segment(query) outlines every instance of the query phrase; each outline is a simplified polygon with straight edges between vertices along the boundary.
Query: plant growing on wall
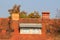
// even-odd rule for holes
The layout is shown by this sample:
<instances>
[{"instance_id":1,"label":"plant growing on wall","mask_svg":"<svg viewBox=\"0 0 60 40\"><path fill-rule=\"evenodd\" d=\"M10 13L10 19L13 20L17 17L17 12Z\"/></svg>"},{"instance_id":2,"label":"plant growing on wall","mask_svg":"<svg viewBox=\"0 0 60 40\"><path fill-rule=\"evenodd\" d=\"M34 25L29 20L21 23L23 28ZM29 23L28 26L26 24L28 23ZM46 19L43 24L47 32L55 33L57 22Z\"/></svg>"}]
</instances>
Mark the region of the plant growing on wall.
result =
<instances>
[{"instance_id":1,"label":"plant growing on wall","mask_svg":"<svg viewBox=\"0 0 60 40\"><path fill-rule=\"evenodd\" d=\"M54 34L54 40L60 40L60 20L54 20L54 25L53 23L55 30L54 29L55 33L54 31L55 36Z\"/></svg>"},{"instance_id":2,"label":"plant growing on wall","mask_svg":"<svg viewBox=\"0 0 60 40\"><path fill-rule=\"evenodd\" d=\"M41 17L38 12L34 11L35 12L31 12L28 16L28 18L40 18Z\"/></svg>"},{"instance_id":3,"label":"plant growing on wall","mask_svg":"<svg viewBox=\"0 0 60 40\"><path fill-rule=\"evenodd\" d=\"M51 24L47 25L47 35L49 32L49 35L53 36L54 40L58 40L59 39L60 40L59 37L60 39L60 22L59 24L60 20L56 19L55 18L53 24Z\"/></svg>"},{"instance_id":4,"label":"plant growing on wall","mask_svg":"<svg viewBox=\"0 0 60 40\"><path fill-rule=\"evenodd\" d=\"M10 27L10 21L6 20L7 19L2 19L0 23L0 39L9 38L11 37L11 33L15 30L11 30L13 29ZM3 30L7 31L3 34L2 30L3 32Z\"/></svg>"},{"instance_id":5,"label":"plant growing on wall","mask_svg":"<svg viewBox=\"0 0 60 40\"><path fill-rule=\"evenodd\" d=\"M20 12L20 18L26 18L27 17L27 13L25 11L21 11L23 12Z\"/></svg>"}]
</instances>

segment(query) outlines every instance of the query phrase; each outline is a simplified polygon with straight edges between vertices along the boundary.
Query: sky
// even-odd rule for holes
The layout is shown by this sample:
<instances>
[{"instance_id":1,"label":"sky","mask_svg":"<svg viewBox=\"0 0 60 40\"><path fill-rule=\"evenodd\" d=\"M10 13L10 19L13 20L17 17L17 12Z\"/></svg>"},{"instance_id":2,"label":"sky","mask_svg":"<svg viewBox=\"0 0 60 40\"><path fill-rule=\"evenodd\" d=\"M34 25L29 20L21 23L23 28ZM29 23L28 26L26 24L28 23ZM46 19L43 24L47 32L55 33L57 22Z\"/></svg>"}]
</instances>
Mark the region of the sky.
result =
<instances>
[{"instance_id":1,"label":"sky","mask_svg":"<svg viewBox=\"0 0 60 40\"><path fill-rule=\"evenodd\" d=\"M43 11L49 11L50 13L50 17L53 18L54 18L57 12L57 9L60 9L60 0L0 0L0 17L4 17L4 18L9 16L10 15L8 11L10 9L16 4L19 5L21 5L20 10L22 11L26 11L28 14L34 11L38 11L40 15L41 14L42 14Z\"/></svg>"}]
</instances>

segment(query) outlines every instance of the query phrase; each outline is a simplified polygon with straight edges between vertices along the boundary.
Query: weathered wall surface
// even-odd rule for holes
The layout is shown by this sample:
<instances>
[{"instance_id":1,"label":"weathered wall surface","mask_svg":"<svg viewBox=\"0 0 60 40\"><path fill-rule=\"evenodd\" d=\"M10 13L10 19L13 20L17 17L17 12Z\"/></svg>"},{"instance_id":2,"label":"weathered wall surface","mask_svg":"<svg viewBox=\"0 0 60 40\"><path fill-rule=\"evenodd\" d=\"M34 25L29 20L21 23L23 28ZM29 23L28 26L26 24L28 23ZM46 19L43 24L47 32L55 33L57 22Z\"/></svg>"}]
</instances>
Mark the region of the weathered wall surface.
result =
<instances>
[{"instance_id":1,"label":"weathered wall surface","mask_svg":"<svg viewBox=\"0 0 60 40\"><path fill-rule=\"evenodd\" d=\"M26 18L25 20L24 18L20 18L20 20L17 22L17 21L13 21L7 18L0 18L0 38L1 40L5 40L6 39L6 40L53 40L53 36L52 36L53 34L49 34L49 32L47 32L47 30L50 26L47 25L54 24L54 20L52 19L51 20L47 20L47 19L46 20L43 20L39 18L39 19L37 19L35 18L33 19L33 18ZM39 34L25 34L25 35L24 34L20 34L20 33L17 26L19 26L19 23L42 23L42 34L40 35ZM60 24L59 22L59 20L57 21L58 24ZM53 32L52 30L51 30ZM52 28L51 28L52 29Z\"/></svg>"}]
</instances>

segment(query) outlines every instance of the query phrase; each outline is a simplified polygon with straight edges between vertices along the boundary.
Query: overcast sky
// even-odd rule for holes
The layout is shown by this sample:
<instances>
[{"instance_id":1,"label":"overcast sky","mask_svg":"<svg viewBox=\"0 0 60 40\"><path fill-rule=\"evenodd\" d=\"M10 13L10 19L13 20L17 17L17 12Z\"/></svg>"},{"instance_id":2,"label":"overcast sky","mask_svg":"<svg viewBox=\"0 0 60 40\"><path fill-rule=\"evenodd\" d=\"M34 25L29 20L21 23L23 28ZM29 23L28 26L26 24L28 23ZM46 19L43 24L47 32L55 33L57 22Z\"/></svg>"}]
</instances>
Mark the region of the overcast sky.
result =
<instances>
[{"instance_id":1,"label":"overcast sky","mask_svg":"<svg viewBox=\"0 0 60 40\"><path fill-rule=\"evenodd\" d=\"M21 11L25 11L29 13L34 11L38 11L41 15L41 12L45 11L49 11L51 15L51 16L49 17L54 18L55 14L56 12L57 14L57 8L60 9L60 0L0 0L0 17L8 17L9 15L8 9L11 9L12 8L14 4L21 5L21 9L20 7Z\"/></svg>"}]
</instances>

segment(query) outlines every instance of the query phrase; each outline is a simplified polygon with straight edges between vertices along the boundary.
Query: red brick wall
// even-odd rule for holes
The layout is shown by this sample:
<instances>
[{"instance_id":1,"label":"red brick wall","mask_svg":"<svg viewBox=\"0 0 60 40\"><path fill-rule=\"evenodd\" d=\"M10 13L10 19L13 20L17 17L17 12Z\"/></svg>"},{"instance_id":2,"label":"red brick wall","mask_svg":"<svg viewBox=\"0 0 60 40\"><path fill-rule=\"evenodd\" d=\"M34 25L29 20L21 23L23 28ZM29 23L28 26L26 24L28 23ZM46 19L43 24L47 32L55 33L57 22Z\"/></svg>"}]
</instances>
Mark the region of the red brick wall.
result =
<instances>
[{"instance_id":1,"label":"red brick wall","mask_svg":"<svg viewBox=\"0 0 60 40\"><path fill-rule=\"evenodd\" d=\"M50 20L45 19L47 20L43 19L45 20L38 18L39 19L35 18L34 19L32 18L27 18L23 19L25 18L20 18L20 20L19 21L15 21L11 20L10 22L11 22L10 26L13 30L15 31L10 34L12 35L10 39L11 40L49 40L47 39L52 40L54 39L50 36L48 37L47 33L46 32L46 25L49 24L53 24L54 23L54 19L48 19ZM18 30L19 31L18 29L19 23L42 23L42 35L36 34L38 35L34 34L25 34L27 35L19 34ZM9 22L10 19L6 18L0 18L0 29L2 26L1 25L2 20L6 20L2 23L4 24L7 24ZM6 35L5 31L7 30L3 30L3 33L0 34L5 34L5 37ZM6 26L7 29L7 27L8 26L9 27L8 25ZM5 26L4 25L3 29L5 27ZM0 37L1 37L1 36L0 35Z\"/></svg>"}]
</instances>

